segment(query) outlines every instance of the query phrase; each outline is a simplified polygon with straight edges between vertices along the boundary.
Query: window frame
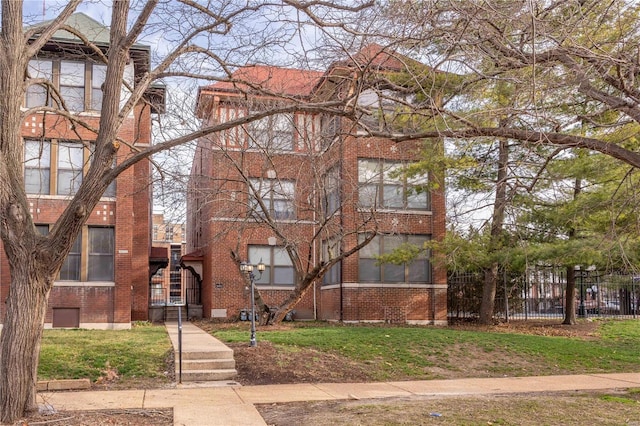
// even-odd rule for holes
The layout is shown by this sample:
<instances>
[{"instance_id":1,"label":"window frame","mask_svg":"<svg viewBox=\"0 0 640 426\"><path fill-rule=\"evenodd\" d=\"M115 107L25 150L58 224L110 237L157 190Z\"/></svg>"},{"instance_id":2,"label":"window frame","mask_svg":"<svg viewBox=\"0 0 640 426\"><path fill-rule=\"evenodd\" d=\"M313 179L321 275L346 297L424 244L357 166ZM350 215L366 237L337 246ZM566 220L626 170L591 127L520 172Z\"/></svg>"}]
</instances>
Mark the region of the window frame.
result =
<instances>
[{"instance_id":1,"label":"window frame","mask_svg":"<svg viewBox=\"0 0 640 426\"><path fill-rule=\"evenodd\" d=\"M358 158L358 207L363 208L376 208L394 210L421 211L431 211L431 200L430 191L424 188L420 191L416 190L429 184L428 176L416 177L403 177L401 169L412 163L404 161L391 161L382 159ZM417 206L415 201L416 197L424 197L423 205ZM400 176L390 176L396 172L400 172ZM373 167L364 167L367 165L373 165Z\"/></svg>"},{"instance_id":2,"label":"window frame","mask_svg":"<svg viewBox=\"0 0 640 426\"><path fill-rule=\"evenodd\" d=\"M102 91L104 80L95 76L106 76L106 64L90 60L77 60L55 57L46 54L40 57L36 56L30 59L30 64L38 62L51 64L51 70L42 72L40 67L30 65L29 69L33 79L40 78L47 78L53 86L57 88L70 112L74 113L89 112L100 112L102 107L102 93L97 100L95 94ZM48 90L42 85L33 84L28 86L23 104L27 108L35 108L44 106L53 106L54 102ZM82 85L80 85L78 75L75 82L72 77L67 84L65 76L75 75L62 72L65 64L83 64ZM64 98L65 88L81 90L83 96L77 95L75 104L69 101L74 98ZM46 105L41 102L32 103L32 99L35 92L44 92L44 96L48 101ZM93 70L105 69L98 73ZM81 101L82 107L77 107Z\"/></svg>"},{"instance_id":3,"label":"window frame","mask_svg":"<svg viewBox=\"0 0 640 426\"><path fill-rule=\"evenodd\" d=\"M250 149L261 149L272 150L282 152L291 152L295 150L294 137L296 130L294 113L279 113L266 116L248 123L245 127L245 131L247 135L247 147ZM249 115L262 112L265 110L249 110Z\"/></svg>"},{"instance_id":4,"label":"window frame","mask_svg":"<svg viewBox=\"0 0 640 426\"><path fill-rule=\"evenodd\" d=\"M87 226L87 234L86 253L87 259L86 282L113 282L115 279L115 227L111 226ZM92 231L96 231L98 230L106 230L110 231L108 238L110 247L110 251L96 251L92 246ZM103 263L105 258L109 263L108 269L110 269L110 277L107 278L103 275L93 275L98 268L93 267L94 263L91 261L99 261L99 263Z\"/></svg>"},{"instance_id":5,"label":"window frame","mask_svg":"<svg viewBox=\"0 0 640 426\"><path fill-rule=\"evenodd\" d=\"M260 262L265 263L265 271L261 274L254 269L254 273L256 277L254 282L256 286L267 287L291 287L295 286L297 279L295 268L284 246L255 245L251 244L247 246L247 258L250 264L256 265ZM279 276L290 275L292 282L277 282ZM287 262L281 262L284 258Z\"/></svg>"},{"instance_id":6,"label":"window frame","mask_svg":"<svg viewBox=\"0 0 640 426\"><path fill-rule=\"evenodd\" d=\"M58 141L56 145L57 150L56 174L56 195L62 195L67 196L74 195L77 191L82 183L85 165L89 161L84 144L70 141ZM63 157L63 148L69 151L68 160ZM80 159L74 158L73 152L80 154ZM69 167L63 167L62 161L67 161ZM71 175L69 179L61 180L67 174ZM79 160L79 163L73 163ZM69 185L65 185L68 181Z\"/></svg>"},{"instance_id":7,"label":"window frame","mask_svg":"<svg viewBox=\"0 0 640 426\"><path fill-rule=\"evenodd\" d=\"M431 261L430 262L431 254L428 250L418 256L413 262L400 265L391 264L387 263L378 265L378 256L390 253L393 249L403 244L409 243L416 245L421 243L423 244L431 240L431 236L427 234L377 234L369 244L359 250L358 255L358 278L359 282L377 283L386 284L431 284L433 281L433 275ZM416 269L419 265L419 263L423 263L423 279L412 279L416 274ZM358 238L360 244L365 238L366 234L360 234ZM402 274L402 279L394 278L399 276L400 271ZM396 245L398 239L402 240Z\"/></svg>"},{"instance_id":8,"label":"window frame","mask_svg":"<svg viewBox=\"0 0 640 426\"><path fill-rule=\"evenodd\" d=\"M340 242L335 237L327 240L322 241L322 249L321 260L327 263L341 254L333 251L341 252ZM333 265L324 275L322 281L322 286L340 284L342 280L342 259Z\"/></svg>"},{"instance_id":9,"label":"window frame","mask_svg":"<svg viewBox=\"0 0 640 426\"><path fill-rule=\"evenodd\" d=\"M47 195L51 194L51 176L52 172L51 168L52 162L51 154L52 148L52 144L50 140L39 140L24 138L24 174L25 192L28 194ZM40 178L37 192L30 192L29 186L32 185L29 183L30 173L36 174L36 170ZM28 158L29 152L28 146L32 144L38 144L39 146L38 153L39 151L38 157ZM42 162L45 151L46 146L46 156L48 161L48 167L42 167ZM46 181L43 183L43 171L46 171ZM36 167L29 164L31 162L37 162L38 166Z\"/></svg>"},{"instance_id":10,"label":"window frame","mask_svg":"<svg viewBox=\"0 0 640 426\"><path fill-rule=\"evenodd\" d=\"M248 189L250 212L253 217L264 219L267 215L275 220L292 220L296 219L295 203L295 181L291 180L285 180L265 178L249 178ZM265 213L256 197L259 197L269 212ZM276 207L280 205L285 206L281 209ZM290 193L286 191L290 189Z\"/></svg>"}]
</instances>

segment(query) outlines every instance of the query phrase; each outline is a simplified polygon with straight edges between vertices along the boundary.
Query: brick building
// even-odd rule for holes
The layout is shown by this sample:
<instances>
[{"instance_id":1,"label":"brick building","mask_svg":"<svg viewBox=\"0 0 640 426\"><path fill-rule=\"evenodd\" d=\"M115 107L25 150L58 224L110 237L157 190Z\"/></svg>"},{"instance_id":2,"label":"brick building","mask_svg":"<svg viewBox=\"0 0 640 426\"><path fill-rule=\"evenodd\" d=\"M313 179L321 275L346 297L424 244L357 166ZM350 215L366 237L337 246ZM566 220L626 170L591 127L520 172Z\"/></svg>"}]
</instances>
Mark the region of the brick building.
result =
<instances>
[{"instance_id":1,"label":"brick building","mask_svg":"<svg viewBox=\"0 0 640 426\"><path fill-rule=\"evenodd\" d=\"M150 224L151 214L150 165L148 161L140 161L120 175L108 189L88 219L60 271L50 295L45 327L73 327L115 329L129 328L132 320L146 320L148 315L150 256L151 245ZM95 134L80 126L73 126L59 115L49 112L29 114L24 121L22 135L25 141L24 177L31 215L39 231L47 234L80 185L90 162ZM47 79L58 89L70 111L80 116L96 129L99 123L102 94L101 85L105 78L106 66L75 36L61 29L29 63L30 77ZM151 143L151 114L159 111L147 105L137 105L134 112L125 119L118 136L132 146L145 147ZM67 24L84 34L105 54L109 45L109 29L85 15L79 13L71 16ZM125 78L133 85L137 77L149 69L150 46L137 45L130 51L131 61L125 71ZM44 86L32 85L26 91L25 108L54 105ZM6 299L9 289L9 269L4 250L0 247L0 288L2 300ZM125 158L128 150L123 146L118 152L117 163ZM4 304L0 304L0 315L4 318Z\"/></svg>"},{"instance_id":2,"label":"brick building","mask_svg":"<svg viewBox=\"0 0 640 426\"><path fill-rule=\"evenodd\" d=\"M392 107L382 97L390 89L377 82L386 73L401 71L410 60L388 52L372 44L347 61L334 63L326 72L259 66L244 66L232 74L237 83L220 82L200 89L197 112L205 125L239 119L248 114L272 111L297 102L326 102L350 96L357 86L365 88L356 99L364 114L356 121L349 117L297 111L278 113L200 140L192 168L188 200L187 243L190 261L201 263L196 277L201 289L204 316L233 319L251 306L247 281L238 268L238 260L266 264L266 271L257 277L256 286L267 306L277 306L290 295L299 281L299 271L308 271L321 262L329 262L372 236L371 242L354 254L336 263L320 281L316 282L296 304L294 319L309 319L436 324L446 323L446 271L423 252L410 263L400 265L378 264L376 257L405 244L421 247L430 239L441 240L445 232L445 207L443 185L429 186L440 174L407 177L400 170L419 159L424 141L396 143L384 138L372 137L362 127L386 129ZM365 114L376 108L384 113Z\"/></svg>"}]
</instances>

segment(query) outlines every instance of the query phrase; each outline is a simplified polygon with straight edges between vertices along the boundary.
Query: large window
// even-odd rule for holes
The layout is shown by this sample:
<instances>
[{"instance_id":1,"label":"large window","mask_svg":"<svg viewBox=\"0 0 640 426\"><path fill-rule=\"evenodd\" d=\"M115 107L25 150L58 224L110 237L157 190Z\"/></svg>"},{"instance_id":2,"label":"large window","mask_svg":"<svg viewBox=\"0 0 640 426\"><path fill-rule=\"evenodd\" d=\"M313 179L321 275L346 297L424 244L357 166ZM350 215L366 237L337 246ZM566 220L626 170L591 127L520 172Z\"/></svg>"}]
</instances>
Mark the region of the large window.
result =
<instances>
[{"instance_id":1,"label":"large window","mask_svg":"<svg viewBox=\"0 0 640 426\"><path fill-rule=\"evenodd\" d=\"M93 64L92 68L91 87L91 109L94 110L100 111L102 107L103 91L102 91L104 82L106 77L106 65Z\"/></svg>"},{"instance_id":2,"label":"large window","mask_svg":"<svg viewBox=\"0 0 640 426\"><path fill-rule=\"evenodd\" d=\"M85 111L85 62L60 61L59 91L67 107L71 111Z\"/></svg>"},{"instance_id":3,"label":"large window","mask_svg":"<svg viewBox=\"0 0 640 426\"><path fill-rule=\"evenodd\" d=\"M87 281L113 281L114 277L114 228L110 227L88 227L88 246L87 250L88 256Z\"/></svg>"},{"instance_id":4,"label":"large window","mask_svg":"<svg viewBox=\"0 0 640 426\"><path fill-rule=\"evenodd\" d=\"M76 193L82 182L84 158L84 146L78 143L62 142L58 144L57 181L57 195L71 195Z\"/></svg>"},{"instance_id":5,"label":"large window","mask_svg":"<svg viewBox=\"0 0 640 426\"><path fill-rule=\"evenodd\" d=\"M264 263L267 267L261 276L256 270L253 270L257 277L255 283L259 285L289 286L293 286L295 282L295 271L290 258L287 252L283 247L275 246L262 246L252 245L248 247L249 253L249 263L256 265L260 262Z\"/></svg>"},{"instance_id":6,"label":"large window","mask_svg":"<svg viewBox=\"0 0 640 426\"><path fill-rule=\"evenodd\" d=\"M52 105L51 97L49 89L45 84L33 84L28 87L26 93L26 107L31 108L41 106ZM53 81L53 63L49 60L30 60L28 68L28 72L31 78L36 79L41 79L49 81Z\"/></svg>"},{"instance_id":7,"label":"large window","mask_svg":"<svg viewBox=\"0 0 640 426\"><path fill-rule=\"evenodd\" d=\"M25 160L24 171L25 189L28 194L50 194L50 177L51 145L49 141L25 140Z\"/></svg>"},{"instance_id":8,"label":"large window","mask_svg":"<svg viewBox=\"0 0 640 426\"><path fill-rule=\"evenodd\" d=\"M88 148L78 142L63 141L33 140L25 139L24 173L25 189L27 194L45 194L72 195L76 193L82 183L84 170L92 157L92 147ZM114 180L105 191L104 197L116 197L116 184Z\"/></svg>"},{"instance_id":9,"label":"large window","mask_svg":"<svg viewBox=\"0 0 640 426\"><path fill-rule=\"evenodd\" d=\"M269 148L277 150L288 151L293 150L293 137L294 133L293 114L275 114L249 123L247 127L249 143L249 147L257 147L265 149Z\"/></svg>"},{"instance_id":10,"label":"large window","mask_svg":"<svg viewBox=\"0 0 640 426\"><path fill-rule=\"evenodd\" d=\"M374 159L358 159L359 205L366 208L406 209L428 210L430 206L429 192L426 187L428 182L426 176L406 177L402 171L403 164L398 162L391 162Z\"/></svg>"},{"instance_id":11,"label":"large window","mask_svg":"<svg viewBox=\"0 0 640 426\"><path fill-rule=\"evenodd\" d=\"M52 60L40 58L29 61L28 74L33 79L46 79L53 85L57 87L66 106L69 111L101 110L102 98L102 86L105 80L106 72L106 65L89 62ZM45 84L31 84L27 90L25 104L28 108L49 105L53 105L51 94Z\"/></svg>"},{"instance_id":12,"label":"large window","mask_svg":"<svg viewBox=\"0 0 640 426\"><path fill-rule=\"evenodd\" d=\"M335 167L328 171L324 178L323 199L323 209L325 217L329 217L341 208L340 185L339 167Z\"/></svg>"},{"instance_id":13,"label":"large window","mask_svg":"<svg viewBox=\"0 0 640 426\"><path fill-rule=\"evenodd\" d=\"M59 272L58 280L63 281L106 281L110 282L114 280L114 266L115 246L114 244L115 232L113 227L96 227L90 226L85 228L77 237ZM49 225L35 225L37 230L43 235L49 234ZM88 235L83 245L83 235Z\"/></svg>"},{"instance_id":14,"label":"large window","mask_svg":"<svg viewBox=\"0 0 640 426\"><path fill-rule=\"evenodd\" d=\"M336 239L322 241L322 262L328 263L339 256L340 252L340 241ZM337 262L326 272L323 278L323 285L338 284L341 282L341 262Z\"/></svg>"},{"instance_id":15,"label":"large window","mask_svg":"<svg viewBox=\"0 0 640 426\"><path fill-rule=\"evenodd\" d=\"M82 246L82 242L81 235L78 235L60 270L59 279L65 281L80 281L81 277L81 268Z\"/></svg>"},{"instance_id":16,"label":"large window","mask_svg":"<svg viewBox=\"0 0 640 426\"><path fill-rule=\"evenodd\" d=\"M407 244L413 246L422 248L430 238L424 235L412 235L397 234L393 235L378 235L368 244L359 251L359 281L367 283L375 282L388 283L431 283L431 270L428 251L424 250L410 263L398 265L388 263L378 264L378 259L380 255L391 253L395 249ZM361 234L360 243L364 240L365 236Z\"/></svg>"},{"instance_id":17,"label":"large window","mask_svg":"<svg viewBox=\"0 0 640 426\"><path fill-rule=\"evenodd\" d=\"M283 181L275 179L251 179L249 191L249 204L251 208L251 213L260 217L265 217L268 215L274 219L291 219L295 218L294 203L295 193L293 181ZM261 206L258 200L262 201L264 208Z\"/></svg>"}]
</instances>

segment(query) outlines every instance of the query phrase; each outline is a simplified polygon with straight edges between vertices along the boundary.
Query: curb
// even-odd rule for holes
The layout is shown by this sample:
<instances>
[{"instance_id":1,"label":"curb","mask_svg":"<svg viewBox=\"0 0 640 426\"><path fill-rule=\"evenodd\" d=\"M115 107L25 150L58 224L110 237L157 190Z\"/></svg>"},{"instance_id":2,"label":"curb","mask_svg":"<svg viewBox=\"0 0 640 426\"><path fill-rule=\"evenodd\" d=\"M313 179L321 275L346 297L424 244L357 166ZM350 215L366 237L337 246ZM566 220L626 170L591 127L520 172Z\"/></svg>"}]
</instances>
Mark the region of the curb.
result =
<instances>
[{"instance_id":1,"label":"curb","mask_svg":"<svg viewBox=\"0 0 640 426\"><path fill-rule=\"evenodd\" d=\"M83 379L67 379L61 380L39 381L37 383L37 392L51 391L74 390L85 390L91 388L91 382L87 378Z\"/></svg>"}]
</instances>

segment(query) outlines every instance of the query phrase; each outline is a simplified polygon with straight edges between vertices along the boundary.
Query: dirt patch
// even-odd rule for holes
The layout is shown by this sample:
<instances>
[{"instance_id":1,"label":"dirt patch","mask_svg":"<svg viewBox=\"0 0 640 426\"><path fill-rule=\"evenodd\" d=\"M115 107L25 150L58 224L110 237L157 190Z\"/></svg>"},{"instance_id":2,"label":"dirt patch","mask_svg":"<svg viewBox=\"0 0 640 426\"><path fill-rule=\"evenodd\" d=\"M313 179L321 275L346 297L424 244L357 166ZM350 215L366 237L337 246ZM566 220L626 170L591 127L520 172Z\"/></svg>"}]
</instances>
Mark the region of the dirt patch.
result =
<instances>
[{"instance_id":1,"label":"dirt patch","mask_svg":"<svg viewBox=\"0 0 640 426\"><path fill-rule=\"evenodd\" d=\"M639 393L613 391L607 393L595 392L568 392L544 394L532 393L527 394L487 395L467 397L424 397L308 402L257 405L257 408L269 426L294 426L301 425L330 426L365 425L369 426L406 425L511 425L534 426L542 424L558 424L573 425L584 424L640 426L640 417L638 413Z\"/></svg>"},{"instance_id":2,"label":"dirt patch","mask_svg":"<svg viewBox=\"0 0 640 426\"><path fill-rule=\"evenodd\" d=\"M381 367L374 361L363 363L355 362L336 353L320 352L311 348L275 346L267 341L259 341L258 347L249 347L248 342L227 344L233 349L238 373L236 380L243 385L279 384L325 382L366 382L375 381L380 375ZM561 374L571 373L551 366L546 366L544 371L540 371L540 364L532 357L514 357L506 351L492 347L490 352L477 351L462 344L448 348L446 365L442 366L442 358L435 358L431 366L425 367L422 379L450 379L472 377L492 377ZM598 326L597 322L583 322L574 326L567 326L554 322L534 321L504 323L488 326L467 323L455 324L449 328L461 330L500 332L548 336L558 336L588 339L596 338ZM196 324L207 331L229 328L238 328L238 324L225 324L202 321ZM284 323L273 328L269 326L264 330L287 330L300 325ZM416 377L407 377L397 370L392 379L397 381L416 379Z\"/></svg>"},{"instance_id":3,"label":"dirt patch","mask_svg":"<svg viewBox=\"0 0 640 426\"><path fill-rule=\"evenodd\" d=\"M234 351L234 356L238 373L236 380L243 385L252 385L321 382L365 382L371 380L366 366L352 361L337 354L320 352L314 349L302 348L277 348L269 342L264 341L259 343L259 347L250 347L245 343L228 344Z\"/></svg>"},{"instance_id":4,"label":"dirt patch","mask_svg":"<svg viewBox=\"0 0 640 426\"><path fill-rule=\"evenodd\" d=\"M21 420L13 424L13 426L24 426L47 425L56 426L60 425L69 426L102 426L106 425L115 426L168 426L173 425L173 409L136 410L132 409L130 410L112 410L78 411L65 411L37 414Z\"/></svg>"}]
</instances>

